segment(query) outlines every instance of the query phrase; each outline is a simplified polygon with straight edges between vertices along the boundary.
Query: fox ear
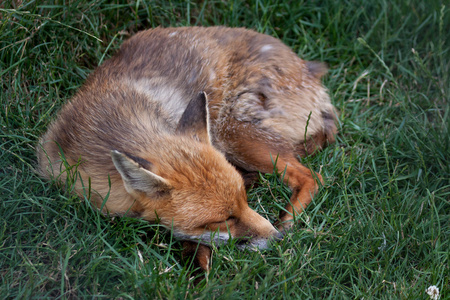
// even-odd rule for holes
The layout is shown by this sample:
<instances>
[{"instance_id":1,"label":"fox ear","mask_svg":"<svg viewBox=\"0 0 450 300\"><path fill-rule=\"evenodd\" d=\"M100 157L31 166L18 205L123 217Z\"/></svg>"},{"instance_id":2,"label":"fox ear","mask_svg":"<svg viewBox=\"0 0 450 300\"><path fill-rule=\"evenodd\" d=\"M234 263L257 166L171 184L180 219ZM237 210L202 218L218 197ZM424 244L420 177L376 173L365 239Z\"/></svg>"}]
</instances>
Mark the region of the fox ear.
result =
<instances>
[{"instance_id":1,"label":"fox ear","mask_svg":"<svg viewBox=\"0 0 450 300\"><path fill-rule=\"evenodd\" d=\"M146 169L147 168L151 167L151 163L141 158L127 155L115 150L111 150L111 156L114 164L121 176L125 187L128 193L133 194L139 192L147 194L149 197L157 199L169 194L172 188L170 184L163 178Z\"/></svg>"},{"instance_id":2,"label":"fox ear","mask_svg":"<svg viewBox=\"0 0 450 300\"><path fill-rule=\"evenodd\" d=\"M202 142L209 144L211 144L210 133L210 126L209 113L207 100L206 93L202 92L199 94L190 101L179 122L176 132L181 134L190 135Z\"/></svg>"},{"instance_id":3,"label":"fox ear","mask_svg":"<svg viewBox=\"0 0 450 300\"><path fill-rule=\"evenodd\" d=\"M328 71L328 68L326 64L322 62L314 61L306 61L306 65L310 74L314 76L315 78L319 79L325 75Z\"/></svg>"}]
</instances>

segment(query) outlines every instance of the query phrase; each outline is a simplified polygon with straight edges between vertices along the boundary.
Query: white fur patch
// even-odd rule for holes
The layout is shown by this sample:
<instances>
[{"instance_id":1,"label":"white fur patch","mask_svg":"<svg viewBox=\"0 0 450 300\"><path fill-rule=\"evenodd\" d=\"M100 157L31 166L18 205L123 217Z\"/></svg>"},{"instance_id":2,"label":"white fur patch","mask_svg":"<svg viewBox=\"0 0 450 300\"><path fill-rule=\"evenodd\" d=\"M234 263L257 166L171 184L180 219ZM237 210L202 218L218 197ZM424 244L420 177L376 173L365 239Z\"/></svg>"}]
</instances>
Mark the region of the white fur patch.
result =
<instances>
[{"instance_id":1,"label":"white fur patch","mask_svg":"<svg viewBox=\"0 0 450 300\"><path fill-rule=\"evenodd\" d=\"M192 236L178 233L174 232L175 237L181 240L188 240L195 241L199 242L203 244L210 245L215 244L213 245L219 246L223 245L233 238L229 233L207 232L200 235ZM267 249L269 246L268 240L263 238L254 238L243 244L236 244L237 248L241 250L247 249L252 251Z\"/></svg>"},{"instance_id":2,"label":"white fur patch","mask_svg":"<svg viewBox=\"0 0 450 300\"><path fill-rule=\"evenodd\" d=\"M209 78L209 79L211 82L215 81L216 77L216 73L214 71L210 71Z\"/></svg>"},{"instance_id":3,"label":"white fur patch","mask_svg":"<svg viewBox=\"0 0 450 300\"><path fill-rule=\"evenodd\" d=\"M260 51L262 52L266 52L274 48L272 47L274 46L267 44L269 45L263 45L265 46L261 47Z\"/></svg>"},{"instance_id":4,"label":"white fur patch","mask_svg":"<svg viewBox=\"0 0 450 300\"><path fill-rule=\"evenodd\" d=\"M185 101L185 97L183 96L182 92L177 89L173 86L171 84L167 83L167 79L159 77L154 77L156 78L148 79L130 80L124 82L131 87L136 91L145 95L149 98L150 101L164 103L164 108L172 115L177 119L181 117L186 108L188 101Z\"/></svg>"},{"instance_id":5,"label":"white fur patch","mask_svg":"<svg viewBox=\"0 0 450 300\"><path fill-rule=\"evenodd\" d=\"M174 235L177 239L184 240L189 240L201 242L201 243L209 245L213 244L218 245L222 245L226 244L231 237L229 233L224 233L212 232L208 231L200 235L189 235L174 231Z\"/></svg>"}]
</instances>

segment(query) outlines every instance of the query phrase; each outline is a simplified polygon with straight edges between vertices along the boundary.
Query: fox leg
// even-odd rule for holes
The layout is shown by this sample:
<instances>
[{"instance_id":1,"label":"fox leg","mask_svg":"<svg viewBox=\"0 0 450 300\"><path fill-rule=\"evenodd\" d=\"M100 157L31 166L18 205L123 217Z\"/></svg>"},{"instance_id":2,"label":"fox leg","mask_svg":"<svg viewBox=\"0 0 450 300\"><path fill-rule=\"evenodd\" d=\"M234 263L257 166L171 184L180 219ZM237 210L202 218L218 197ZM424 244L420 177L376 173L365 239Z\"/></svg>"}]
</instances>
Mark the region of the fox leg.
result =
<instances>
[{"instance_id":1,"label":"fox leg","mask_svg":"<svg viewBox=\"0 0 450 300\"><path fill-rule=\"evenodd\" d=\"M183 244L183 249L182 256L188 259L195 256L193 262L195 267L207 272L209 272L211 265L211 257L212 251L208 246L191 241L185 241Z\"/></svg>"},{"instance_id":2,"label":"fox leg","mask_svg":"<svg viewBox=\"0 0 450 300\"><path fill-rule=\"evenodd\" d=\"M230 145L234 145L234 147L229 147L226 156L236 166L248 172L253 172L257 171L265 173L272 173L274 166L274 161L276 161L276 168L281 172L285 170L284 182L287 183L293 192L285 211L280 212L280 219L276 225L280 230L290 228L293 224L294 217L302 212L311 201L318 188L318 181L322 181L321 175L314 172L301 164L295 156L293 149L281 140L276 142L273 141L269 142L254 137L252 138L244 138L240 139L236 142L231 141Z\"/></svg>"},{"instance_id":3,"label":"fox leg","mask_svg":"<svg viewBox=\"0 0 450 300\"><path fill-rule=\"evenodd\" d=\"M276 169L281 172L285 169L284 182L292 189L292 196L284 211L280 211L279 221L274 225L280 230L287 229L294 225L293 222L294 217L301 213L310 203L318 188L318 184L317 180L323 182L321 175L316 173L304 166L293 157L284 158L283 155L278 155L276 162ZM269 154L267 159L264 162L262 158L258 164L259 171L272 173L273 167L273 163ZM272 157L276 157L273 152Z\"/></svg>"},{"instance_id":4,"label":"fox leg","mask_svg":"<svg viewBox=\"0 0 450 300\"><path fill-rule=\"evenodd\" d=\"M323 182L322 176L319 174L314 172L295 160L290 159L290 162L277 161L277 170L283 170L283 165L287 166L286 167L285 181L292 190L292 195L290 199L290 203L286 206L286 210L280 213L280 219L276 225L280 230L290 228L293 224L294 215L295 216L302 212L311 201L318 189L318 181Z\"/></svg>"}]
</instances>

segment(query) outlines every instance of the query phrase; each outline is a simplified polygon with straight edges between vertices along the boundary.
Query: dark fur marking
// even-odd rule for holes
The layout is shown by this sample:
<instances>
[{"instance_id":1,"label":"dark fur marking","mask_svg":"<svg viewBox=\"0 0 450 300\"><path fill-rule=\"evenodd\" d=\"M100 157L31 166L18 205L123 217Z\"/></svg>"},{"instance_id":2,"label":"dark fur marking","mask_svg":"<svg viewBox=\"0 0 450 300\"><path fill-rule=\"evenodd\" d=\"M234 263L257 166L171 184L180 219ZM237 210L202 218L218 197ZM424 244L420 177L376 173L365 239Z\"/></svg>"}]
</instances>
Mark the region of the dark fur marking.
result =
<instances>
[{"instance_id":1,"label":"dark fur marking","mask_svg":"<svg viewBox=\"0 0 450 300\"><path fill-rule=\"evenodd\" d=\"M269 88L269 90L272 86L272 84L271 79L270 79L266 76L262 76L260 80L258 82L258 86L259 86L266 89Z\"/></svg>"},{"instance_id":2,"label":"dark fur marking","mask_svg":"<svg viewBox=\"0 0 450 300\"><path fill-rule=\"evenodd\" d=\"M261 92L259 92L255 94L258 96L258 97L262 105L265 110L269 110L270 109L267 96L263 93Z\"/></svg>"},{"instance_id":3,"label":"dark fur marking","mask_svg":"<svg viewBox=\"0 0 450 300\"><path fill-rule=\"evenodd\" d=\"M334 111L330 112L322 112L322 117L324 121L324 132L326 136L327 143L331 143L335 141L335 137L333 136L337 133L336 122L336 117L333 113Z\"/></svg>"},{"instance_id":4,"label":"dark fur marking","mask_svg":"<svg viewBox=\"0 0 450 300\"><path fill-rule=\"evenodd\" d=\"M126 213L125 212L124 216L132 218L141 218L142 216L143 211L130 211Z\"/></svg>"},{"instance_id":5,"label":"dark fur marking","mask_svg":"<svg viewBox=\"0 0 450 300\"><path fill-rule=\"evenodd\" d=\"M310 74L314 76L315 78L319 79L327 73L328 69L326 64L322 62L312 61L308 61L307 60L306 65Z\"/></svg>"},{"instance_id":6,"label":"dark fur marking","mask_svg":"<svg viewBox=\"0 0 450 300\"><path fill-rule=\"evenodd\" d=\"M335 118L334 117L331 113L322 111L321 113L322 117L325 121L329 121L330 120L334 122Z\"/></svg>"},{"instance_id":7,"label":"dark fur marking","mask_svg":"<svg viewBox=\"0 0 450 300\"><path fill-rule=\"evenodd\" d=\"M207 128L207 118L206 97L204 91L190 101L180 120L177 128L177 132L181 133L185 133L189 131L200 132L206 128Z\"/></svg>"},{"instance_id":8,"label":"dark fur marking","mask_svg":"<svg viewBox=\"0 0 450 300\"><path fill-rule=\"evenodd\" d=\"M275 71L279 74L277 75L283 76L285 75L282 69L278 66L274 66Z\"/></svg>"},{"instance_id":9,"label":"dark fur marking","mask_svg":"<svg viewBox=\"0 0 450 300\"><path fill-rule=\"evenodd\" d=\"M133 155L127 152L123 152L127 157L131 159L137 163L138 163L139 167L146 169L150 171L151 171L152 165L153 167L152 163L144 159Z\"/></svg>"}]
</instances>

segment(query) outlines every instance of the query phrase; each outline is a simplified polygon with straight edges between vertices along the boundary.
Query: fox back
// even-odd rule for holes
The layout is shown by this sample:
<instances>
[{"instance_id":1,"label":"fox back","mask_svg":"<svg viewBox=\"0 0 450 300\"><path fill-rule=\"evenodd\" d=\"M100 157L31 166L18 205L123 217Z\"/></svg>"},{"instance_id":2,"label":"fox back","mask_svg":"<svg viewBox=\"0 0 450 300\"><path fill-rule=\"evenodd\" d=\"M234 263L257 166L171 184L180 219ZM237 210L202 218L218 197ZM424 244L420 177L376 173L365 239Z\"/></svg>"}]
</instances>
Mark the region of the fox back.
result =
<instances>
[{"instance_id":1,"label":"fox back","mask_svg":"<svg viewBox=\"0 0 450 300\"><path fill-rule=\"evenodd\" d=\"M326 90L319 79L327 72L326 66L319 62L303 61L291 49L273 37L242 28L210 27L186 27L184 28L157 28L139 32L124 43L116 56L107 62L110 70L115 69L115 75L128 82L143 93L162 103L164 107L175 119L179 119L190 101L198 91L204 91L208 96L211 125L211 136L214 146L235 164L245 168L241 160L245 160L234 143L240 143L244 134L235 134L243 131L243 125L255 125L245 134L255 136L273 143L282 143L284 147L303 155L321 148L324 141L333 142L336 131L335 118L336 113Z\"/></svg>"}]
</instances>

